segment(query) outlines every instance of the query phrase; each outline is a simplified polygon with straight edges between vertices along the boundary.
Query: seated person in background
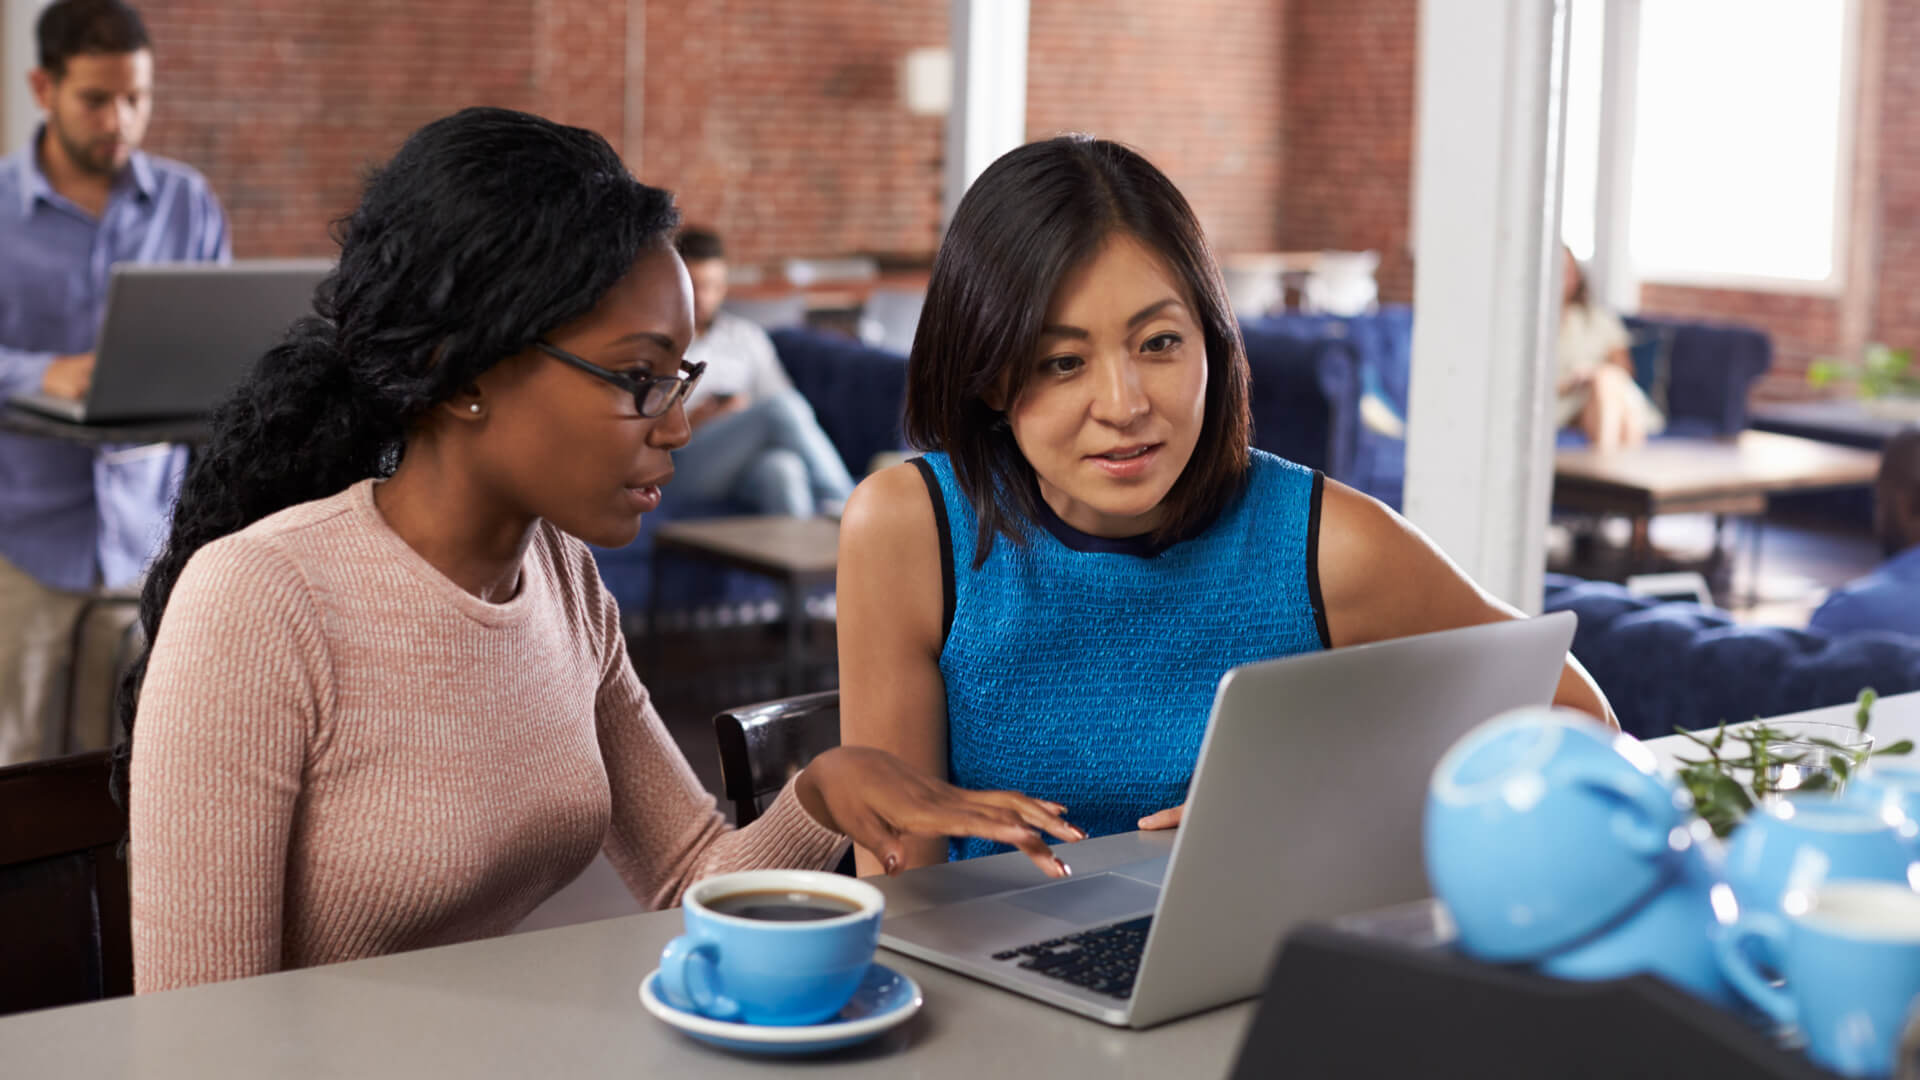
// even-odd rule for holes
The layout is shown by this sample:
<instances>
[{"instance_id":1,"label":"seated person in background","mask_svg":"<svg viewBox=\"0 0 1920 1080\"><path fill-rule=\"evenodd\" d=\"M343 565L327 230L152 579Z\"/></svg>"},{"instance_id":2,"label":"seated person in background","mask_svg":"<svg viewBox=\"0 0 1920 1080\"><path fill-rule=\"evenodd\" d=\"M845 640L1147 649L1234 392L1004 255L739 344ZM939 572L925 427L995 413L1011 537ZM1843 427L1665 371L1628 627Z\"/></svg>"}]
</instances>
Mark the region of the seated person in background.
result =
<instances>
[{"instance_id":1,"label":"seated person in background","mask_svg":"<svg viewBox=\"0 0 1920 1080\"><path fill-rule=\"evenodd\" d=\"M1220 676L1252 661L1518 617L1516 611L1478 588L1415 528L1375 500L1303 467L1250 448L1249 373L1244 348L1198 219L1167 178L1135 152L1111 142L1070 135L1016 149L988 168L963 197L937 256L910 364L905 415L907 436L926 456L870 475L854 492L842 524L837 594L843 743L884 748L931 775L1033 791L1066 806L1072 822L1093 835L1176 824ZM1570 657L1555 700L1610 720L1604 696ZM987 854L992 843L945 843L913 840L910 863Z\"/></svg>"},{"instance_id":2,"label":"seated person in background","mask_svg":"<svg viewBox=\"0 0 1920 1080\"><path fill-rule=\"evenodd\" d=\"M727 268L720 236L706 229L688 228L681 232L676 245L693 281L696 336L686 359L708 365L700 387L687 400L687 416L694 433L692 443L674 454L677 489L706 500L733 499L750 505L760 514L799 516L838 515L854 483L836 448L820 428L809 404L792 386L765 331L751 321L721 310L727 291Z\"/></svg>"},{"instance_id":3,"label":"seated person in background","mask_svg":"<svg viewBox=\"0 0 1920 1080\"><path fill-rule=\"evenodd\" d=\"M1880 630L1920 636L1920 428L1908 427L1895 434L1884 447L1875 492L1875 528L1887 559L1877 570L1834 591L1808 621L1810 629L1832 633L1860 630Z\"/></svg>"},{"instance_id":4,"label":"seated person in background","mask_svg":"<svg viewBox=\"0 0 1920 1080\"><path fill-rule=\"evenodd\" d=\"M676 217L670 194L636 182L601 136L502 109L468 109L411 135L342 226L339 267L317 292L317 315L298 322L213 416L210 442L192 463L164 552L147 579L141 614L153 646L130 678L130 857L136 989L145 992L485 937L507 931L605 851L642 904L672 905L693 880L733 868L834 866L850 833L898 864L901 837L974 831L1024 847L1049 875L1064 872L1035 830L1075 838L1054 806L1010 793L963 793L872 749L841 747L815 758L752 826L730 829L665 730L630 662L616 611L583 541L614 547L632 541L689 433L680 399L701 373L681 360L693 326L688 276L668 240Z\"/></svg>"},{"instance_id":5,"label":"seated person in background","mask_svg":"<svg viewBox=\"0 0 1920 1080\"><path fill-rule=\"evenodd\" d=\"M1590 304L1585 274L1569 248L1564 248L1563 305L1557 345L1557 427L1578 429L1599 450L1635 447L1665 428L1665 419L1635 381L1629 351L1631 342L1625 326L1617 316Z\"/></svg>"}]
</instances>

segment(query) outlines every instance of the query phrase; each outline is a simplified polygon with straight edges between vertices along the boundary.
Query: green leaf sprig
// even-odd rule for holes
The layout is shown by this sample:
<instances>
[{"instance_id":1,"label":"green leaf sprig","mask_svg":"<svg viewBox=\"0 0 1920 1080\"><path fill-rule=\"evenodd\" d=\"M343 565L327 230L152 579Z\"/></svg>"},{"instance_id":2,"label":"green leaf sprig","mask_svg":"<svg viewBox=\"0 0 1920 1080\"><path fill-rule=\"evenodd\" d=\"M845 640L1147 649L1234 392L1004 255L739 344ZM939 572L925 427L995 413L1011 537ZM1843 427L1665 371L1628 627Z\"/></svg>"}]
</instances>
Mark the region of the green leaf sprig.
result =
<instances>
[{"instance_id":1,"label":"green leaf sprig","mask_svg":"<svg viewBox=\"0 0 1920 1080\"><path fill-rule=\"evenodd\" d=\"M1915 746L1906 738L1870 752L1819 737L1810 738L1760 723L1729 731L1724 720L1711 735L1676 728L1676 732L1706 752L1704 759L1681 759L1678 777L1692 796L1696 813L1721 837L1728 835L1758 803L1777 793L1782 767L1804 761L1809 752L1800 748L1812 743L1832 752L1824 762L1831 772L1813 772L1792 789L1798 792L1817 791L1845 784L1853 771L1865 764L1869 757L1910 754ZM1867 734L1878 694L1871 688L1864 688L1858 696L1854 720L1856 730ZM1747 774L1743 785L1739 773Z\"/></svg>"},{"instance_id":2,"label":"green leaf sprig","mask_svg":"<svg viewBox=\"0 0 1920 1080\"><path fill-rule=\"evenodd\" d=\"M1862 398L1877 398L1899 396L1920 397L1920 369L1916 369L1913 349L1893 348L1881 343L1870 343L1864 349L1857 365L1826 356L1815 361L1808 367L1807 378L1810 387L1822 388L1849 383L1856 384Z\"/></svg>"}]
</instances>

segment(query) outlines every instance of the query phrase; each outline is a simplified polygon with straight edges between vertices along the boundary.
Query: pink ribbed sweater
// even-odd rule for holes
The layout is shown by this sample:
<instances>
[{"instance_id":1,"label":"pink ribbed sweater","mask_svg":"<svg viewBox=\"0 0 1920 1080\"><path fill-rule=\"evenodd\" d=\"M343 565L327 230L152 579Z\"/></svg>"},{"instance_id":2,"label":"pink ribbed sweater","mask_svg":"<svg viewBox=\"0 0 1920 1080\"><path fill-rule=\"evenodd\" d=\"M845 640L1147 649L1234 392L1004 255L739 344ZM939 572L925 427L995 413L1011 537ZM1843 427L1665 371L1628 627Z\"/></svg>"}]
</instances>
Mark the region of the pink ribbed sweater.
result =
<instances>
[{"instance_id":1,"label":"pink ribbed sweater","mask_svg":"<svg viewBox=\"0 0 1920 1080\"><path fill-rule=\"evenodd\" d=\"M691 881L721 871L766 866L831 867L847 841L813 821L788 787L759 822L731 831L664 729L629 661L616 610L584 545L542 522L529 548L517 596L503 604L484 603L437 572L384 523L366 480L335 496L281 511L196 553L176 585L155 644L137 716L132 773L130 864L136 989L145 992L502 934L581 872L603 847L636 897L651 908L673 904Z\"/></svg>"}]
</instances>

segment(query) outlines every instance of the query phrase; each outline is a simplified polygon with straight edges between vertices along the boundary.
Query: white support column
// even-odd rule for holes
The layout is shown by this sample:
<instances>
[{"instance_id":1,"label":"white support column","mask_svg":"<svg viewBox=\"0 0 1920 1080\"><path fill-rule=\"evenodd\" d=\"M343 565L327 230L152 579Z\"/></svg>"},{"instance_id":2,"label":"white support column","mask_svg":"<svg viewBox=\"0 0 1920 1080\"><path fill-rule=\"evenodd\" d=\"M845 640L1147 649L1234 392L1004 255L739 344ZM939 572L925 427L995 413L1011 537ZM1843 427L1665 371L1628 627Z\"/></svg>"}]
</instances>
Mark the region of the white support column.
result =
<instances>
[{"instance_id":1,"label":"white support column","mask_svg":"<svg viewBox=\"0 0 1920 1080\"><path fill-rule=\"evenodd\" d=\"M39 112L28 84L28 75L37 65L37 46L34 31L39 12L51 0L0 0L0 154L11 153L26 142L39 123Z\"/></svg>"},{"instance_id":2,"label":"white support column","mask_svg":"<svg viewBox=\"0 0 1920 1080\"><path fill-rule=\"evenodd\" d=\"M963 192L994 159L1025 142L1029 0L951 0L950 43L953 59L953 95L948 119L943 185L943 224L950 220Z\"/></svg>"},{"instance_id":3,"label":"white support column","mask_svg":"<svg viewBox=\"0 0 1920 1080\"><path fill-rule=\"evenodd\" d=\"M1406 494L1406 514L1488 590L1528 612L1539 609L1553 456L1553 347L1557 330L1560 263L1559 229L1568 0L1424 0L1421 4L1415 308Z\"/></svg>"},{"instance_id":4,"label":"white support column","mask_svg":"<svg viewBox=\"0 0 1920 1080\"><path fill-rule=\"evenodd\" d=\"M1603 0L1605 6L1595 210L1595 250L1589 273L1590 302L1606 310L1633 312L1639 308L1639 280L1632 263L1630 247L1631 199L1636 123L1638 53L1641 0Z\"/></svg>"}]
</instances>

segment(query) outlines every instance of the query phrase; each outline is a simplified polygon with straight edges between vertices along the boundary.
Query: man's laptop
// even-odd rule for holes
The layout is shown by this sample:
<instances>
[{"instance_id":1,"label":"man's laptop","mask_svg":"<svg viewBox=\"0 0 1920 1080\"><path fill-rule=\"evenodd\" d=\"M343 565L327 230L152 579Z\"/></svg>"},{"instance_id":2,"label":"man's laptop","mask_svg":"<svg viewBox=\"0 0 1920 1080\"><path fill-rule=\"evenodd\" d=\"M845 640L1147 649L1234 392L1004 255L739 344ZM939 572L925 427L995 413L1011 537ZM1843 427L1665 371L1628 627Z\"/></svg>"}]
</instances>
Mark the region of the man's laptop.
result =
<instances>
[{"instance_id":1,"label":"man's laptop","mask_svg":"<svg viewBox=\"0 0 1920 1080\"><path fill-rule=\"evenodd\" d=\"M1258 663L1230 670L1220 681L1177 837L1169 854L1076 879L990 894L885 920L881 945L1110 1024L1144 1027L1256 994L1279 939L1293 926L1400 904L1429 895L1421 857L1423 810L1431 772L1448 747L1476 724L1508 709L1551 702L1575 628L1575 616L1563 612ZM1005 872L978 859L939 868L942 892L964 893L968 876L987 883Z\"/></svg>"},{"instance_id":2,"label":"man's laptop","mask_svg":"<svg viewBox=\"0 0 1920 1080\"><path fill-rule=\"evenodd\" d=\"M72 422L94 424L204 415L300 316L311 312L314 289L332 267L326 260L250 260L231 263L116 264L112 269L90 390L83 400L71 400L38 393L15 395L9 401L22 408Z\"/></svg>"}]
</instances>

